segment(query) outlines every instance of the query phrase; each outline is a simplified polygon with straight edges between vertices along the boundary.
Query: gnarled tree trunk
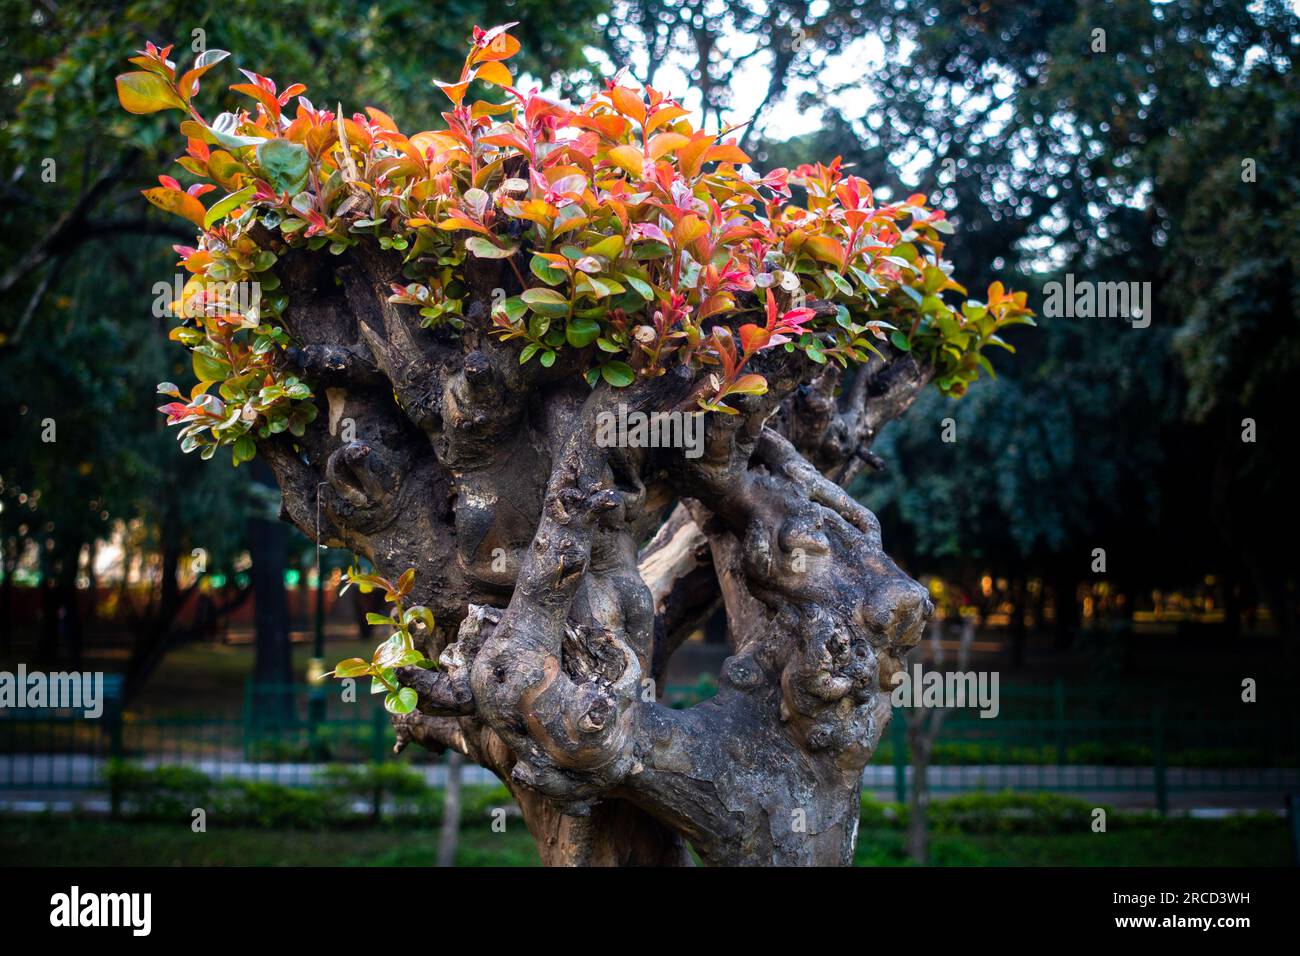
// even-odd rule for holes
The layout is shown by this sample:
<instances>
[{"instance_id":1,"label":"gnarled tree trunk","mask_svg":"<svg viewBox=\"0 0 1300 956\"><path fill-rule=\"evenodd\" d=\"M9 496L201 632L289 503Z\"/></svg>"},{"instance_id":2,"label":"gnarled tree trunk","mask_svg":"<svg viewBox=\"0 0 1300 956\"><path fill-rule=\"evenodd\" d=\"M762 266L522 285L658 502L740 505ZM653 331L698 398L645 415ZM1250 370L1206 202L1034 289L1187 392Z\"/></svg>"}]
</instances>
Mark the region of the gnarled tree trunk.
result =
<instances>
[{"instance_id":1,"label":"gnarled tree trunk","mask_svg":"<svg viewBox=\"0 0 1300 956\"><path fill-rule=\"evenodd\" d=\"M845 384L837 371L775 348L759 356L771 390L739 401L740 415L707 415L703 455L688 459L683 449L600 447L595 430L602 411L691 411L706 374L684 368L619 389L582 384L580 351L566 350L551 369L518 363L517 350L488 338L490 302L520 288L501 260L467 260L471 295L462 332L423 330L413 309L386 301L401 265L379 250L355 247L333 261L287 250L267 235L258 242L283 254L276 271L291 301L284 323L299 344L285 357L314 386L322 413L299 440L282 433L259 443L283 490L284 514L314 539L319 485L324 544L351 548L389 575L416 568L414 598L434 610L439 626L425 651L441 669L403 668L398 677L419 692L418 711L395 719L399 743L455 749L498 774L515 796L546 864L689 865L688 842L706 864L847 864L855 849L861 772L889 722L891 677L932 611L925 592L882 551L877 520L841 487L875 460L867 449L880 427L905 409L930 375L907 355L866 364ZM734 652L724 665L718 696L682 712L658 702L668 660L695 623L721 600Z\"/></svg>"}]
</instances>

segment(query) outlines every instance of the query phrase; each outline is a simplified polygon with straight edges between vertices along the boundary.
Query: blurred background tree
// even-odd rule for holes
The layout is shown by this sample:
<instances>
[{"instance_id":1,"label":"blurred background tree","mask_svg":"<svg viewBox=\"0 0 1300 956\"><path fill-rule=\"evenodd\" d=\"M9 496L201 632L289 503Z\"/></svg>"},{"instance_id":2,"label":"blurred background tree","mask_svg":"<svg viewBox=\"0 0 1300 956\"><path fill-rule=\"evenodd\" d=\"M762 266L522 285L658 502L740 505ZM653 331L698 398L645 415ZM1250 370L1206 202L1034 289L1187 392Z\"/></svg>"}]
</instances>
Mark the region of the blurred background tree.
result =
<instances>
[{"instance_id":1,"label":"blurred background tree","mask_svg":"<svg viewBox=\"0 0 1300 956\"><path fill-rule=\"evenodd\" d=\"M250 551L258 594L257 674L262 681L290 681L283 580L286 561L310 545L277 520L277 501L253 489L247 470L201 468L196 456L183 456L156 410L150 382L188 380L184 352L167 343L168 316L154 312L155 281L176 259L168 244L193 241L192 231L141 201L149 170L166 169L172 157L166 117L140 122L118 106L113 80L130 52L150 41L176 44L175 57L183 62L204 48L237 50L241 66L306 83L318 102L375 103L406 125L435 122L438 98L430 79L457 70L474 24L517 18L528 55L522 63L541 85L558 84L583 61L583 46L593 40L600 0L519 0L503 4L463 2L216 2L50 3L2 0L0 14L0 159L4 199L0 213L0 290L7 307L0 317L0 508L0 555L4 559L3 630L7 657L14 627L14 583L20 556L36 554L42 590L40 659L79 659L86 616L96 604L77 599L77 584L93 586L96 548L116 533L124 562L143 560L149 590L120 596L135 644L128 669L128 693L135 692L182 633L177 618L202 569L233 582L237 557ZM242 589L232 587L204 603L206 622L241 601ZM211 81L203 96L235 101L226 78Z\"/></svg>"},{"instance_id":2,"label":"blurred background tree","mask_svg":"<svg viewBox=\"0 0 1300 956\"><path fill-rule=\"evenodd\" d=\"M1180 587L1207 574L1216 577L1231 632L1243 602L1264 600L1283 634L1295 635L1295 561L1291 554L1300 508L1285 490L1285 398L1296 371L1296 110L1300 103L1293 69L1298 20L1287 3L1186 0L994 4L940 0L923 4L853 3L880 38L868 81L818 82L799 100L804 108L826 107L822 129L786 142L769 126L761 149L769 166L795 163L799 156L840 152L872 182L890 184L893 169L949 210L959 229L952 258L974 289L993 279L1038 289L1053 280L1151 282L1155 307L1149 328L1128 328L1116 320L1043 315L1040 330L1014 337L1021 352L1001 377L957 404L932 395L876 445L890 470L858 486L885 524L886 537L920 571L941 568L966 583L986 572L1008 576L1022 613L1026 576L1054 584L1057 627L1066 641L1076 621L1075 584L1090 577L1092 549L1107 549L1107 578L1131 610L1141 589ZM942 420L956 422L956 441L940 441ZM1246 417L1259 428L1254 445L1241 440Z\"/></svg>"},{"instance_id":3,"label":"blurred background tree","mask_svg":"<svg viewBox=\"0 0 1300 956\"><path fill-rule=\"evenodd\" d=\"M622 65L670 92L693 84L710 125L733 125L764 169L840 154L884 193L926 191L959 225L948 252L973 291L998 278L1040 303L1048 281L1151 281L1156 305L1149 328L1115 320L1048 316L1012 340L1020 353L958 403L931 394L875 445L888 467L854 489L881 515L887 542L914 573L938 573L983 607L986 576L1008 580L1014 659L1023 659L1027 611L1040 628L1047 610L1063 646L1081 622L1077 586L1092 580L1092 550L1104 547L1113 605L1127 617L1153 590L1201 587L1208 578L1230 634L1251 605L1265 603L1283 634L1295 635L1296 563L1292 553L1300 511L1287 482L1288 401L1300 358L1295 302L1297 275L1296 14L1284 0L1040 0L1035 3L735 0L516 0L510 3L278 2L59 4L0 0L0 254L0 397L1 640L11 641L19 556L39 567L42 655L77 658L91 607L75 600L109 538L146 571L153 590L128 596L137 686L184 629L176 618L197 578L190 564L195 547L227 585L207 596L209 620L247 594L246 555L264 568L304 562L309 543L274 522L275 500L256 494L247 469L203 469L174 447L148 385L189 376L154 309L154 284L190 231L140 200L147 170L166 168L165 118L128 117L118 109L111 79L145 39L177 43L176 58L188 59L196 45L237 51L240 66L304 82L319 105L376 103L406 128L440 124L430 78L452 72L471 26L516 19L536 84L565 94ZM211 75L203 97L231 106L230 77ZM266 646L283 650L283 622L268 614ZM285 677L285 654L267 651L265 674ZM1253 420L1256 442L1242 442L1244 419ZM942 441L945 419L953 419L955 441ZM271 588L283 573L251 576Z\"/></svg>"}]
</instances>

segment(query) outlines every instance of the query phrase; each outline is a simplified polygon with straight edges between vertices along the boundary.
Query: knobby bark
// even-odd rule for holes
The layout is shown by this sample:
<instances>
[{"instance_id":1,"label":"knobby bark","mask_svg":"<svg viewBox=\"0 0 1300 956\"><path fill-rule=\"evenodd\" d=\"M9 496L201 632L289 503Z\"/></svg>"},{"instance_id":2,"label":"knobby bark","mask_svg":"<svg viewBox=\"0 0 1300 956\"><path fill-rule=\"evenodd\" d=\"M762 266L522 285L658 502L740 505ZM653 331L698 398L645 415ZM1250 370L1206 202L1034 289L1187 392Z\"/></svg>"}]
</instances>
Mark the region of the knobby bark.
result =
<instances>
[{"instance_id":1,"label":"knobby bark","mask_svg":"<svg viewBox=\"0 0 1300 956\"><path fill-rule=\"evenodd\" d=\"M321 413L301 439L279 434L258 443L283 492L283 515L315 539L319 496L322 544L353 549L391 576L416 568L414 599L434 610L439 626L422 640L439 669L401 668L398 678L420 695L417 712L394 719L399 745L455 750L496 773L510 789L547 865L689 865L688 843L705 864L846 864L853 858L860 776L889 721L891 678L932 612L926 593L883 552L877 519L842 489L864 468L880 465L868 448L882 426L905 410L931 374L908 355L876 360L849 376L776 348L759 355L770 391L738 401L739 415L708 415L702 456L691 458L680 448L601 447L594 437L601 412L691 410L708 373L679 368L620 389L583 383L584 355L569 350L549 369L518 362L518 350L488 336L493 291L519 292L516 273L499 260L470 260L464 330L422 329L415 311L386 301L401 264L377 249L353 248L338 258L280 250L277 274L290 300L284 322L297 344L284 358L312 384ZM725 610L732 647L716 697L682 712L660 703L663 676L672 651L720 604Z\"/></svg>"}]
</instances>

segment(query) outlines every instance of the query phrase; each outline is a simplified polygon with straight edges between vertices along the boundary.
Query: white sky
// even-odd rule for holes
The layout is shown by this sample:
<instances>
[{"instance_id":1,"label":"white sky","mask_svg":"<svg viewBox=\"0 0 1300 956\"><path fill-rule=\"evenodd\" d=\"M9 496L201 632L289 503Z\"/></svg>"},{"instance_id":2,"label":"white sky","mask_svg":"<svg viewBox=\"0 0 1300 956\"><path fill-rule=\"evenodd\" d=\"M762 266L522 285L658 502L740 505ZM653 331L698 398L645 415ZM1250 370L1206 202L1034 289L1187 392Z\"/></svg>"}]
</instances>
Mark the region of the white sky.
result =
<instances>
[{"instance_id":1,"label":"white sky","mask_svg":"<svg viewBox=\"0 0 1300 956\"><path fill-rule=\"evenodd\" d=\"M871 73L883 64L884 46L877 35L869 34L853 42L841 53L833 56L819 55L815 48L811 52L811 60L828 85L833 87L848 84ZM815 131L821 126L826 106L802 111L797 104L801 95L814 91L810 83L794 80L779 101L768 108L761 120L760 128L774 138L783 139ZM628 65L635 80L647 81L658 89L677 97L689 108L699 111L701 98L689 79L690 59L674 54L651 71L643 53ZM759 55L745 63L729 80L732 108L723 114L727 124L744 122L750 119L761 102L768 80L766 57ZM850 119L862 118L877 99L864 82L849 95L831 99L828 104ZM751 36L729 35L723 37L719 45L729 54L739 56L753 50L756 38ZM600 51L591 48L588 52L592 62L601 66L600 75L611 76L620 64L614 64ZM810 19L819 16L826 5L825 0L815 0L809 6ZM1291 8L1300 16L1300 0L1291 0ZM1170 0L1151 0L1157 6Z\"/></svg>"}]
</instances>

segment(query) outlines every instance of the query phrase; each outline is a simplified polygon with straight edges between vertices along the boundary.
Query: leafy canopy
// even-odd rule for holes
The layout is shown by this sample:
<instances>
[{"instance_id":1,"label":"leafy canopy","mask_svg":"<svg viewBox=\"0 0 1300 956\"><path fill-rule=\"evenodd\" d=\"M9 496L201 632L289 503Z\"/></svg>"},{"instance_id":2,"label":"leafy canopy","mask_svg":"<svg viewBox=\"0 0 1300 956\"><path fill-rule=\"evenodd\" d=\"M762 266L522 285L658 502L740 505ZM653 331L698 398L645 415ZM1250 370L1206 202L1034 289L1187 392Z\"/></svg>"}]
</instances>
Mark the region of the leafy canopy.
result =
<instances>
[{"instance_id":1,"label":"leafy canopy","mask_svg":"<svg viewBox=\"0 0 1300 956\"><path fill-rule=\"evenodd\" d=\"M314 107L299 82L280 90L272 79L250 72L232 89L253 99L252 107L205 120L193 104L204 75L228 55L211 49L182 72L152 43L131 61L141 69L117 77L119 100L134 114L179 109L188 147L177 163L199 181L187 188L166 175L144 197L202 230L196 247L175 247L190 277L173 308L182 320L171 336L191 348L197 384L186 399L168 382L161 389L178 400L161 408L181 428L182 447L210 457L220 443L233 445L235 464L254 456L254 436L302 432L315 415L310 389L275 361L288 336L277 320L287 303L270 271L277 255L254 240L257 226L277 231L289 245L338 254L363 241L403 254L408 284L394 286L391 301L417 307L425 324L463 328L467 289L462 278L468 257L505 260L523 291L494 304L495 334L520 343L519 360L551 367L562 348L582 350L589 380L621 387L680 363L710 370L700 407L729 413L728 396L765 392L764 377L744 370L754 354L772 347L801 350L814 362L864 362L880 343L933 365L939 390L956 397L991 366L981 350L989 344L1011 349L997 333L1009 324L1032 323L1023 292L1011 294L995 281L983 300L949 304L944 293L964 295L942 253L951 224L920 195L878 206L868 182L845 173L839 160L758 175L732 137L695 129L679 102L648 86L639 90L613 79L575 108L518 87L507 63L521 48L509 26L476 30L459 78L436 84L450 102L443 129L403 134L389 115L371 106L353 116ZM253 280L265 294L249 309L237 290ZM467 99L476 81L503 101ZM791 203L792 185L803 189L805 205ZM207 207L201 197L220 190L225 195Z\"/></svg>"}]
</instances>

